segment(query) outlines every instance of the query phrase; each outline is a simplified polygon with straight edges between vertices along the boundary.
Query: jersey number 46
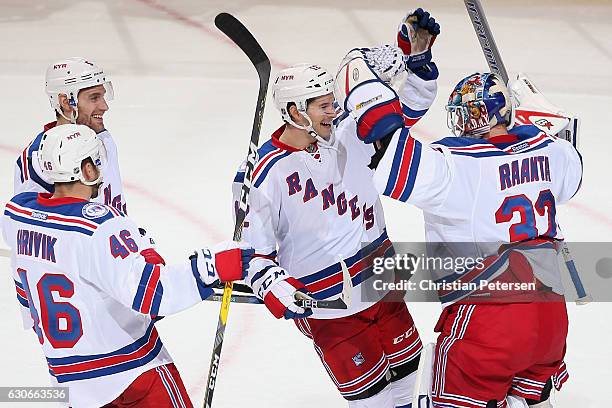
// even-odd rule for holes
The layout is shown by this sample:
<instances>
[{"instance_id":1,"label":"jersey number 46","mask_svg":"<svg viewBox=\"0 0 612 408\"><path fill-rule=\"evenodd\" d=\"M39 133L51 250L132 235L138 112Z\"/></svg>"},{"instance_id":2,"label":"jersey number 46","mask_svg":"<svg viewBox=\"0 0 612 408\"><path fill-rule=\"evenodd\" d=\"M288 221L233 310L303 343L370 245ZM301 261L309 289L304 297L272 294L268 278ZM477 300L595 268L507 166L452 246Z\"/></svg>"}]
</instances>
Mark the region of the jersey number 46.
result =
<instances>
[{"instance_id":1,"label":"jersey number 46","mask_svg":"<svg viewBox=\"0 0 612 408\"><path fill-rule=\"evenodd\" d=\"M35 285L40 303L40 315L34 304L26 270L19 268L17 271L26 292L29 304L30 312L34 322L34 329L41 345L44 341L40 325L42 324L42 329L53 348L71 348L77 343L83 334L81 316L79 310L70 303L57 301L53 298L53 291L63 298L71 298L74 294L74 283L63 274L45 273Z\"/></svg>"}]
</instances>

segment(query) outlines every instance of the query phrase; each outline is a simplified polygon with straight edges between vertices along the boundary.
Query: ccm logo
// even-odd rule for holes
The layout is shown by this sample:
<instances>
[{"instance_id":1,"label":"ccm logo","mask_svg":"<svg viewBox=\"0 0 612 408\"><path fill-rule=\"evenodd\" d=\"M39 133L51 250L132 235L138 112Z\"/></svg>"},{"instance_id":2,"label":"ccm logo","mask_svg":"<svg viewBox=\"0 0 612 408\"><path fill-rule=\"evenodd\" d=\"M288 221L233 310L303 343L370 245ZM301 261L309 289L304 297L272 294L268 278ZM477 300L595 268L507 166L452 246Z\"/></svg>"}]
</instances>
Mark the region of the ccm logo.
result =
<instances>
[{"instance_id":1,"label":"ccm logo","mask_svg":"<svg viewBox=\"0 0 612 408\"><path fill-rule=\"evenodd\" d=\"M393 344L396 345L403 341L403 340L408 338L413 334L415 329L413 327L406 332L397 337L393 339Z\"/></svg>"}]
</instances>

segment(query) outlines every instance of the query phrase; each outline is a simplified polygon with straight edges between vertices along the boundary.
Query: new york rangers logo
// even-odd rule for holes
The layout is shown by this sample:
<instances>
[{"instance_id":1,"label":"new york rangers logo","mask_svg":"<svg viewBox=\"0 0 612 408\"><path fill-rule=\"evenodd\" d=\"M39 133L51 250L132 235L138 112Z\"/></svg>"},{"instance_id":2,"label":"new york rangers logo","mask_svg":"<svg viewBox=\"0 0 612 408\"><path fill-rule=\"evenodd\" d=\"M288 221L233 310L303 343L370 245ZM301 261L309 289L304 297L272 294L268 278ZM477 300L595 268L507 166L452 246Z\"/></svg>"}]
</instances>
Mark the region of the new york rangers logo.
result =
<instances>
[{"instance_id":1,"label":"new york rangers logo","mask_svg":"<svg viewBox=\"0 0 612 408\"><path fill-rule=\"evenodd\" d=\"M360 351L358 354L352 357L352 359L355 365L358 366L362 365L365 361L365 359Z\"/></svg>"},{"instance_id":2,"label":"new york rangers logo","mask_svg":"<svg viewBox=\"0 0 612 408\"><path fill-rule=\"evenodd\" d=\"M96 203L87 203L82 209L82 214L85 218L92 219L98 218L106 215L109 211L107 207L103 205Z\"/></svg>"}]
</instances>

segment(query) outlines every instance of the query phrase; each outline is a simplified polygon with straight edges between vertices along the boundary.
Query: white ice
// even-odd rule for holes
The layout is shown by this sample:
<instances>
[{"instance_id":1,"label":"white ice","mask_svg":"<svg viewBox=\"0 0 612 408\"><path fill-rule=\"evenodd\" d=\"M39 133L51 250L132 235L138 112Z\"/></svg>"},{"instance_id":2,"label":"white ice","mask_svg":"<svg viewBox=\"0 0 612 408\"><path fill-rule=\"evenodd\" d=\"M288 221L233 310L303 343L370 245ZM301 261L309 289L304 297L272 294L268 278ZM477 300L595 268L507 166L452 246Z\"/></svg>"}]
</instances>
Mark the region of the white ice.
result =
<instances>
[{"instance_id":1,"label":"white ice","mask_svg":"<svg viewBox=\"0 0 612 408\"><path fill-rule=\"evenodd\" d=\"M257 37L274 62L274 68L305 61L315 62L334 70L345 52L352 47L392 42L398 20L411 8L426 6L443 27L433 52L441 72L439 95L430 112L417 127L418 136L429 139L447 135L443 106L452 86L466 74L487 68L463 5L459 0L408 2L394 0L280 1L247 1L151 0L67 1L3 0L0 4L0 92L4 95L0 100L0 202L11 198L14 158L53 116L43 91L45 66L64 56L85 56L100 63L112 76L117 96L104 120L118 144L130 215L154 235L161 253L170 261L181 261L194 248L232 237L230 186L236 168L246 153L257 89L256 74L241 52L226 42L211 22L219 11L229 11L241 18ZM567 239L575 241L607 241L612 233L612 193L610 187L612 140L608 127L612 105L612 3L608 0L564 0L516 1L484 0L484 6L510 73L525 71L553 102L582 116L583 188L573 203L558 210ZM345 407L308 341L287 321L275 321L264 307L232 305L230 313L214 407ZM566 358L571 376L562 391L554 396L558 408L608 407L612 398L609 384L612 363L610 305L602 303L579 307L569 304L570 328ZM197 407L201 402L220 304L206 302L183 313L163 319L158 326ZM5 273L0 278L0 348L3 352L0 386L48 385L48 375L41 350L32 332L22 330L8 263L2 258L0 267ZM385 201L389 231L393 240L419 240L423 238L422 217L417 209ZM441 308L437 304L410 304L410 308L424 341L434 341L433 325ZM281 123L269 97L262 133L262 141Z\"/></svg>"}]
</instances>

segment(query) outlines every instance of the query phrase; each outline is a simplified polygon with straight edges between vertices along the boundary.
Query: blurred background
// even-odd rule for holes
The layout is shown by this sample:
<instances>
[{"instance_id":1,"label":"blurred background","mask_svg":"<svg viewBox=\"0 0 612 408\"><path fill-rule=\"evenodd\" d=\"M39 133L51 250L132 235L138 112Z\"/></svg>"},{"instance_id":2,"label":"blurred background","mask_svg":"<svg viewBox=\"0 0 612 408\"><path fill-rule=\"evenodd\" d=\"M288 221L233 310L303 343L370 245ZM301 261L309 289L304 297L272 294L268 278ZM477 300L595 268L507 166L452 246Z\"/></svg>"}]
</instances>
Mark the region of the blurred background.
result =
<instances>
[{"instance_id":1,"label":"blurred background","mask_svg":"<svg viewBox=\"0 0 612 408\"><path fill-rule=\"evenodd\" d=\"M83 56L100 64L112 77L115 95L104 122L118 144L129 214L155 237L159 250L169 262L180 262L194 248L232 237L231 182L236 169L246 154L258 84L255 72L245 56L214 27L213 17L222 10L236 15L251 30L273 62L273 72L297 62L314 62L334 72L345 53L353 47L393 43L398 23L407 12L419 7L427 8L440 23L442 31L432 51L440 72L438 96L430 111L413 131L422 140L434 140L448 135L444 105L453 86L467 74L488 69L462 1L436 0L425 3L385 0L291 1L173 1L151 0L65 1L0 0L0 92L0 181L0 198L3 203L12 197L13 164L18 154L54 115L44 92L44 73L49 63L70 56ZM573 202L557 210L568 241L609 241L612 230L612 196L609 179L612 142L606 122L612 105L612 2L608 0L562 0L518 1L483 0L483 5L509 73L525 72L553 103L582 117L581 148L585 169L582 190ZM216 408L246 405L260 407L345 407L308 341L288 321L275 321L263 306L232 305L215 399ZM602 303L579 307L570 304L570 329L567 357L570 379L554 399L557 407L607 407L612 396L608 386L612 331L608 323L612 306ZM197 406L202 400L218 312L219 304L208 302L159 322L160 332L177 365ZM41 349L31 332L22 331L8 261L0 258L0 328L0 349L5 350L0 386L48 385L48 376ZM422 216L417 209L384 200L390 238L397 241L423 240ZM433 326L441 309L438 304L409 304L424 341L434 341ZM269 95L261 137L262 143L282 123Z\"/></svg>"}]
</instances>

